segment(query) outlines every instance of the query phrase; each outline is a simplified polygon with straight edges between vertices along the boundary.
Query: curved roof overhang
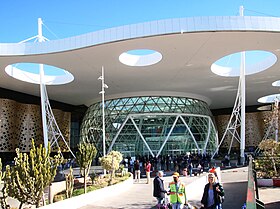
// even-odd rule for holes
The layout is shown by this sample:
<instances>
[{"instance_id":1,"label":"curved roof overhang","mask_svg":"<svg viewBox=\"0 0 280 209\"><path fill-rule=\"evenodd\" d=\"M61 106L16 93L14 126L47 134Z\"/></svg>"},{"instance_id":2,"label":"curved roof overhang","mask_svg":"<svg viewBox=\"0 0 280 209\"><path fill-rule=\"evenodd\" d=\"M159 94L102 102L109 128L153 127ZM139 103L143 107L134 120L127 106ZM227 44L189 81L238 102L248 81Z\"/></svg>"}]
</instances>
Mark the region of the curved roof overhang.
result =
<instances>
[{"instance_id":1,"label":"curved roof overhang","mask_svg":"<svg viewBox=\"0 0 280 209\"><path fill-rule=\"evenodd\" d=\"M35 95L39 94L39 86L16 80L6 74L4 69L9 64L25 62L49 64L67 70L74 76L74 81L65 85L48 87L49 98L55 100L76 105L84 104L88 105L101 99L99 94L101 83L97 79L101 73L101 66L105 67L105 82L110 87L106 91L105 98L111 98L140 95L168 95L185 96L190 95L208 102L212 109L232 107L237 93L238 77L222 77L212 73L210 68L214 62L224 56L241 51L252 50L263 50L274 53L279 58L280 48L280 18L270 17L260 17L221 16L217 17L201 17L161 20L113 28L64 39L38 43L0 43L0 87ZM270 84L279 79L280 75L279 71L280 65L278 61L274 65L265 71L246 76L246 105L255 105L259 97L277 92L276 88ZM155 65L139 67L127 66L119 62L119 57L122 53L134 49L152 49L162 54L162 60Z\"/></svg>"}]
</instances>

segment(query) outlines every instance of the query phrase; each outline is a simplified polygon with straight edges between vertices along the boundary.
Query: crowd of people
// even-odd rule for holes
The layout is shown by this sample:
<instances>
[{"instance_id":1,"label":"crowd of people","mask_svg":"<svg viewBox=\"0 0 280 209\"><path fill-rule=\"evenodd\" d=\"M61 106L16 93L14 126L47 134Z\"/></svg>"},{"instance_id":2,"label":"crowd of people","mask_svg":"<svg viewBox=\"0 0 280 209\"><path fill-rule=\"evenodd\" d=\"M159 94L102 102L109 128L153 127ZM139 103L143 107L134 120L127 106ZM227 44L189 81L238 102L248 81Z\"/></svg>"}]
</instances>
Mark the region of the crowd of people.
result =
<instances>
[{"instance_id":1,"label":"crowd of people","mask_svg":"<svg viewBox=\"0 0 280 209\"><path fill-rule=\"evenodd\" d=\"M134 158L128 157L122 162L128 169L128 171L134 174L135 182L140 182L141 174L146 175L147 182L145 183L149 184L151 180L150 175L152 170L157 173L153 181L153 189L154 187L153 195L157 200L157 208L167 208L165 199L168 199L169 205L173 209L192 208L188 201L186 190L186 186L180 179L180 174L192 176L193 174L193 170L195 167L199 174L207 169L208 182L205 186L203 195L201 199L201 208L206 209L222 209L222 205L224 194L224 190L219 180L214 166L208 170L209 164L211 160L211 155L207 154L197 154L188 153L188 154L175 156L169 155L156 157L146 156L137 156ZM168 188L164 188L164 182L163 178L164 171L173 171L173 181L169 183Z\"/></svg>"},{"instance_id":2,"label":"crowd of people","mask_svg":"<svg viewBox=\"0 0 280 209\"><path fill-rule=\"evenodd\" d=\"M187 153L189 154L175 155L167 155L155 157L149 156L136 156L135 158L131 157L125 157L122 163L127 168L129 172L133 173L136 180L141 177L141 174L148 175L151 171L155 171L155 172L160 170L165 171L174 171L180 173L180 174L185 172L189 175L192 176L194 168L198 170L199 172L204 170L204 168L209 166L209 162L211 161L211 154L197 154ZM148 168L149 168L147 173L147 165L149 165Z\"/></svg>"}]
</instances>

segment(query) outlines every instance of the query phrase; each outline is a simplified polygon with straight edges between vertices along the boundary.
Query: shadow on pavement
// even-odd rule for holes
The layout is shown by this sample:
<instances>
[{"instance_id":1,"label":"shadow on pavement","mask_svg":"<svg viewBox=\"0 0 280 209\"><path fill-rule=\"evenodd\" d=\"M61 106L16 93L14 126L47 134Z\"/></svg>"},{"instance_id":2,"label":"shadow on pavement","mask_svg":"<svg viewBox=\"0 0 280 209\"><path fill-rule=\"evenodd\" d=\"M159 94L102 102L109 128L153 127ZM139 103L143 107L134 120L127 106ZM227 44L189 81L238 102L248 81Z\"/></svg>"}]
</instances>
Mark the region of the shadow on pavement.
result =
<instances>
[{"instance_id":1,"label":"shadow on pavement","mask_svg":"<svg viewBox=\"0 0 280 209\"><path fill-rule=\"evenodd\" d=\"M223 204L223 208L230 209L238 209L242 207L242 206L246 201L247 185L249 184L246 182L235 182L233 183L225 183L223 184L225 192L225 201Z\"/></svg>"},{"instance_id":2,"label":"shadow on pavement","mask_svg":"<svg viewBox=\"0 0 280 209\"><path fill-rule=\"evenodd\" d=\"M92 206L87 205L86 207L81 207L80 209L86 208L97 209L140 209L138 208L145 209L157 209L156 205L151 207L151 205L149 204L140 204L134 203L136 204L127 204L126 207L117 207L111 206L113 207L103 206L105 207L101 206L94 206L90 205Z\"/></svg>"},{"instance_id":3,"label":"shadow on pavement","mask_svg":"<svg viewBox=\"0 0 280 209\"><path fill-rule=\"evenodd\" d=\"M280 201L279 201L277 202L276 202L265 204L265 209L279 209L280 207Z\"/></svg>"}]
</instances>

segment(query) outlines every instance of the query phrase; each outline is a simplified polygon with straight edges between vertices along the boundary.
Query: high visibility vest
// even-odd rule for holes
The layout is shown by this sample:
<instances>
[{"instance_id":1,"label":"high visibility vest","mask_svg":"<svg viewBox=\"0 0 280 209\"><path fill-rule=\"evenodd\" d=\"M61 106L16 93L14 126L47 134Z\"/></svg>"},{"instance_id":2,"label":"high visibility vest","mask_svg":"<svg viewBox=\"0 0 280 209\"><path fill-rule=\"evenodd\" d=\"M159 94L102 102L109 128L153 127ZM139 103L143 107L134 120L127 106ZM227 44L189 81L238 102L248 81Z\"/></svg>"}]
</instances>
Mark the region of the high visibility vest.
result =
<instances>
[{"instance_id":1,"label":"high visibility vest","mask_svg":"<svg viewBox=\"0 0 280 209\"><path fill-rule=\"evenodd\" d=\"M176 188L176 184L175 182L171 182L169 185L170 191L170 202L172 203L176 203L178 202L182 204L185 204L186 199L185 194L185 185L182 183L180 183L178 190L177 192Z\"/></svg>"}]
</instances>

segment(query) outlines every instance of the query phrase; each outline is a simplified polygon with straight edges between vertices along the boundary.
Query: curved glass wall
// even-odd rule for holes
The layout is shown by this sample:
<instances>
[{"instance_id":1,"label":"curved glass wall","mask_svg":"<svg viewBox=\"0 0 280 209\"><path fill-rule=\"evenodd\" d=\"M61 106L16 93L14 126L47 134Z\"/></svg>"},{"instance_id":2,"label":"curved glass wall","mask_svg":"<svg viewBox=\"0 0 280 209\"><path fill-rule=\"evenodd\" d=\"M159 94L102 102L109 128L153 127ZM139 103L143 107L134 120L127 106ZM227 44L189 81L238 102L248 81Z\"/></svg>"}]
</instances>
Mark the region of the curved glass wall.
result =
<instances>
[{"instance_id":1,"label":"curved glass wall","mask_svg":"<svg viewBox=\"0 0 280 209\"><path fill-rule=\"evenodd\" d=\"M143 97L134 97L114 99L105 101L105 105L106 149L107 153L113 150L120 151L125 156L148 155L156 156L169 154L176 155L188 152L207 152L212 153L216 150L218 141L216 128L213 121L211 112L208 106L205 102L196 99L180 97L154 96L145 96ZM102 123L102 103L98 102L90 106L85 114L81 128L81 140L94 142L98 150L100 155L102 155L103 146Z\"/></svg>"}]
</instances>

